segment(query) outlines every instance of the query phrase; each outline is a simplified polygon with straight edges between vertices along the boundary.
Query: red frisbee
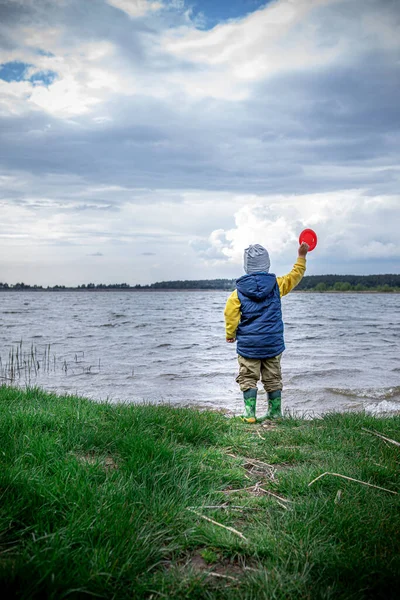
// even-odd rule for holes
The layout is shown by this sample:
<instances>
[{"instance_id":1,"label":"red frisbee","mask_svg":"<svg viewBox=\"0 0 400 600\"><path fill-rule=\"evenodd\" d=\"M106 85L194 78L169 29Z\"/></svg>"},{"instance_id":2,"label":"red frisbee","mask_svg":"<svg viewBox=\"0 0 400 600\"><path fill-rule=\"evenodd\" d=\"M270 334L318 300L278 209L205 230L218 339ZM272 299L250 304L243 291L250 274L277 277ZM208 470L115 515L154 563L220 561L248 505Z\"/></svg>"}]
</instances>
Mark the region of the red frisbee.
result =
<instances>
[{"instance_id":1,"label":"red frisbee","mask_svg":"<svg viewBox=\"0 0 400 600\"><path fill-rule=\"evenodd\" d=\"M317 243L317 236L315 232L311 229L305 229L300 233L299 240L299 244L303 243L303 242L307 243L309 247L309 251L311 251L316 247Z\"/></svg>"}]
</instances>

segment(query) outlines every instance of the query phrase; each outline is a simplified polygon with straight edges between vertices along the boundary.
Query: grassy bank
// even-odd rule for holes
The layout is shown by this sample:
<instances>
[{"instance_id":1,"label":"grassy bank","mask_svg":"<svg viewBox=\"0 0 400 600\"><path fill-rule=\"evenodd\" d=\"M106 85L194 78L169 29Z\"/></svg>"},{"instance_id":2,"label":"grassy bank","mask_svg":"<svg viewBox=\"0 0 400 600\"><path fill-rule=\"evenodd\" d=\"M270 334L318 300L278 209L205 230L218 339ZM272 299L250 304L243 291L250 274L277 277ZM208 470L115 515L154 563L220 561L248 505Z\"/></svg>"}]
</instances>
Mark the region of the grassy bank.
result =
<instances>
[{"instance_id":1,"label":"grassy bank","mask_svg":"<svg viewBox=\"0 0 400 600\"><path fill-rule=\"evenodd\" d=\"M70 397L57 397L34 389L26 392L0 387L0 587L10 598L107 598L240 599L396 598L400 583L400 496L386 490L400 491L399 447L363 430L375 431L400 442L400 417L380 419L358 414L331 415L315 422L289 418L273 426L245 426L216 413L164 407L113 406ZM385 489L380 489L329 474L307 485L325 472L341 474Z\"/></svg>"}]
</instances>

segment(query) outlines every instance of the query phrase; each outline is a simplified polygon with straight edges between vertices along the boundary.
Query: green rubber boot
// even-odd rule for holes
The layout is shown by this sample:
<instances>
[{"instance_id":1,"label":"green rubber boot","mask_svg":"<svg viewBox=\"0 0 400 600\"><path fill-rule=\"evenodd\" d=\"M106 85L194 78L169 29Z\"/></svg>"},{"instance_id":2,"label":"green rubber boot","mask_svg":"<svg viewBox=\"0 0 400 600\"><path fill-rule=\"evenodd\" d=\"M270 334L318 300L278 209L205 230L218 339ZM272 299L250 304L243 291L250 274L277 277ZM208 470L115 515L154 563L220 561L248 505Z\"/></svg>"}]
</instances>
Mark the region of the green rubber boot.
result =
<instances>
[{"instance_id":1,"label":"green rubber boot","mask_svg":"<svg viewBox=\"0 0 400 600\"><path fill-rule=\"evenodd\" d=\"M252 388L242 393L243 394L245 409L245 413L241 416L241 420L246 423L256 423L256 406L257 392L257 388Z\"/></svg>"},{"instance_id":2,"label":"green rubber boot","mask_svg":"<svg viewBox=\"0 0 400 600\"><path fill-rule=\"evenodd\" d=\"M272 392L268 392L268 412L262 417L256 420L258 422L262 422L268 420L278 419L282 417L281 406L281 390L277 390Z\"/></svg>"},{"instance_id":3,"label":"green rubber boot","mask_svg":"<svg viewBox=\"0 0 400 600\"><path fill-rule=\"evenodd\" d=\"M273 392L268 393L268 415L269 419L277 419L282 417L281 406L281 389Z\"/></svg>"}]
</instances>

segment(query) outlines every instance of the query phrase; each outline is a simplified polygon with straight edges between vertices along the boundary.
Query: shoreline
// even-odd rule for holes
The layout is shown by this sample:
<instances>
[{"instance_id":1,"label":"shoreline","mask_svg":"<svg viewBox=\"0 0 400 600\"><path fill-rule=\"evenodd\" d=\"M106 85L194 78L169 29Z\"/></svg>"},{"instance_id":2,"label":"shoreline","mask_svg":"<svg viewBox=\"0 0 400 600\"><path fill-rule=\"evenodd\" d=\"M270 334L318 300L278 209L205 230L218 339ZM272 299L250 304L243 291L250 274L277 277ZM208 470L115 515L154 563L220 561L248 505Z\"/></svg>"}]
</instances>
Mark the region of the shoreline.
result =
<instances>
[{"instance_id":1,"label":"shoreline","mask_svg":"<svg viewBox=\"0 0 400 600\"><path fill-rule=\"evenodd\" d=\"M75 292L82 293L87 292L91 293L136 292L143 293L148 292L152 293L169 292L225 292L230 295L235 288L228 290L221 288L210 289L192 288L119 288L104 289L81 288L49 289L31 288L21 289L7 288L9 289L0 288L0 292L8 293L12 292L23 293L27 292L38 293L66 293ZM400 293L400 289L387 291L375 290L327 290L321 291L313 289L305 290L298 290L294 289L289 293L305 293L328 294L383 294L388 295Z\"/></svg>"}]
</instances>

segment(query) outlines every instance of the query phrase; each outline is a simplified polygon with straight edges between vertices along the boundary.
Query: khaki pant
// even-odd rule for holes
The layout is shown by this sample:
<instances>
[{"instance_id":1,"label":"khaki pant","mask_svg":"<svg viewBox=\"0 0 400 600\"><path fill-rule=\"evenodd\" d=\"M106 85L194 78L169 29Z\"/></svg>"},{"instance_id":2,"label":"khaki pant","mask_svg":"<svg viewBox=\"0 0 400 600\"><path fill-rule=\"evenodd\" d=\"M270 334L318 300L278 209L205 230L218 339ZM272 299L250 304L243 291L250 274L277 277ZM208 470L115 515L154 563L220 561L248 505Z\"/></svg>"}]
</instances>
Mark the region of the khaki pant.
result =
<instances>
[{"instance_id":1,"label":"khaki pant","mask_svg":"<svg viewBox=\"0 0 400 600\"><path fill-rule=\"evenodd\" d=\"M266 392L271 392L282 389L281 358L281 354L275 357L261 360L246 358L238 355L239 369L239 373L236 380L240 387L241 391L246 391L252 388L257 388L257 383L260 379Z\"/></svg>"}]
</instances>

